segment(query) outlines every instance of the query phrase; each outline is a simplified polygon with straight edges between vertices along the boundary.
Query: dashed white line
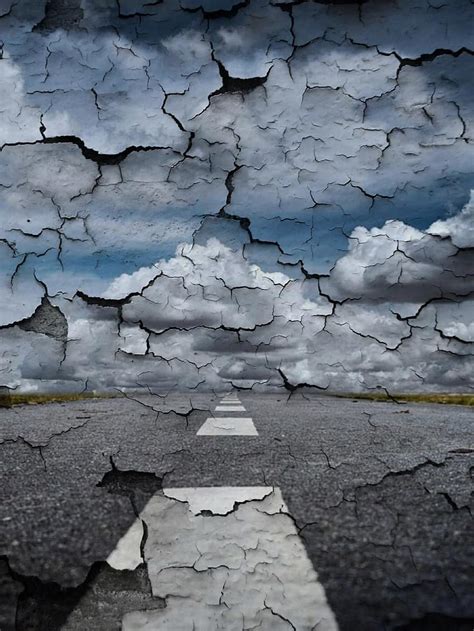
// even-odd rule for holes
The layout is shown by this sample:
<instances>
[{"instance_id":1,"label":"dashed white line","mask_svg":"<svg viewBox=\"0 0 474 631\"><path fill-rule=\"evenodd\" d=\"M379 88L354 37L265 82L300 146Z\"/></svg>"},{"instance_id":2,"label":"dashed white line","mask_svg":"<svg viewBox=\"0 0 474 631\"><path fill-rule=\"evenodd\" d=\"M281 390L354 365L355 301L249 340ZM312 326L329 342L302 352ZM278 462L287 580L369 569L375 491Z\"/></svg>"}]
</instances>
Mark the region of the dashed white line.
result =
<instances>
[{"instance_id":1,"label":"dashed white line","mask_svg":"<svg viewBox=\"0 0 474 631\"><path fill-rule=\"evenodd\" d=\"M220 416L208 418L198 431L196 436L257 436L258 433L251 417L228 417ZM245 412L245 408L237 397L233 396L232 398L226 396L216 407L214 412L232 412Z\"/></svg>"},{"instance_id":2,"label":"dashed white line","mask_svg":"<svg viewBox=\"0 0 474 631\"><path fill-rule=\"evenodd\" d=\"M121 631L239 631L243 628L257 628L263 631L284 631L290 626L298 631L338 631L338 625L327 601L324 589L310 560L278 487L199 487L165 488L154 495L107 559L109 565L118 570L133 570L145 561L153 596L166 599L166 607L127 612L122 619ZM259 435L250 417L210 417L199 430L197 435ZM234 411L236 401L233 406L226 406L225 411ZM68 621L75 622L74 611Z\"/></svg>"},{"instance_id":3,"label":"dashed white line","mask_svg":"<svg viewBox=\"0 0 474 631\"><path fill-rule=\"evenodd\" d=\"M251 417L235 417L231 418L217 417L209 417L197 432L197 436L234 436L238 435L243 436L256 436L259 435Z\"/></svg>"}]
</instances>

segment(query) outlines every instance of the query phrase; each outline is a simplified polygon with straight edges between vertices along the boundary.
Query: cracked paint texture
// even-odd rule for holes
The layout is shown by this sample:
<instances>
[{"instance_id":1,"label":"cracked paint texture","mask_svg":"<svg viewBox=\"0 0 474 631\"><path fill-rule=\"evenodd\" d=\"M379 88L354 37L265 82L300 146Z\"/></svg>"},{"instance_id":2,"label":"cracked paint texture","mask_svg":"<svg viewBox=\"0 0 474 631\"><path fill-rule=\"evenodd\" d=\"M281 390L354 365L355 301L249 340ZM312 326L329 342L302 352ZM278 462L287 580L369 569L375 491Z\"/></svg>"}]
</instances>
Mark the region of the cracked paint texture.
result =
<instances>
[{"instance_id":1,"label":"cracked paint texture","mask_svg":"<svg viewBox=\"0 0 474 631\"><path fill-rule=\"evenodd\" d=\"M307 385L335 392L383 388L401 392L427 390L468 392L472 387L474 203L469 192L474 187L472 142L473 6L468 0L445 3L416 0L350 2L204 1L133 2L126 0L2 0L0 14L0 328L0 384L7 390L45 391L211 389L231 384L259 389Z\"/></svg>"},{"instance_id":2,"label":"cracked paint texture","mask_svg":"<svg viewBox=\"0 0 474 631\"><path fill-rule=\"evenodd\" d=\"M147 525L147 535L142 548L133 530L125 535L123 546L136 550L137 561L132 562L131 570L138 566L141 554L147 567L153 596L166 601L166 607L127 613L123 620L121 629L128 631L163 629L236 629L259 627L275 629L309 629L319 626L320 630L335 631L337 627L332 613L328 607L325 596L279 490L271 487L221 487L216 494L215 488L199 489L168 489L152 498L140 515L142 522ZM108 558L109 565L123 569L125 556L120 559ZM81 617L75 623L74 614L65 629L76 629Z\"/></svg>"}]
</instances>

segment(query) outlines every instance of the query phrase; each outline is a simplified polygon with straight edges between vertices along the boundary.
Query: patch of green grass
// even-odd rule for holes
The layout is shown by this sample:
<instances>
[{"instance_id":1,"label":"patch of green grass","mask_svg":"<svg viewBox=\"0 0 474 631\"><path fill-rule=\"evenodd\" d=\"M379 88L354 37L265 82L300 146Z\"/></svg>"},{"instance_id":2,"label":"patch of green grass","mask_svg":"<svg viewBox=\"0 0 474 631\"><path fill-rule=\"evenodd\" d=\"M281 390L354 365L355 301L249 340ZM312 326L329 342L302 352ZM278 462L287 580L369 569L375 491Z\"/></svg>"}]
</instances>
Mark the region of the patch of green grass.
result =
<instances>
[{"instance_id":1,"label":"patch of green grass","mask_svg":"<svg viewBox=\"0 0 474 631\"><path fill-rule=\"evenodd\" d=\"M80 393L22 393L0 394L0 407L11 407L17 405L31 405L58 402L56 403L74 401L86 399L105 398L111 398L121 395L112 393L99 393L84 392Z\"/></svg>"},{"instance_id":2,"label":"patch of green grass","mask_svg":"<svg viewBox=\"0 0 474 631\"><path fill-rule=\"evenodd\" d=\"M449 404L468 406L474 406L474 395L470 394L454 393L400 393L388 394L384 392L372 393L352 393L337 395L347 398L360 399L374 401L390 401L403 402L426 403Z\"/></svg>"}]
</instances>

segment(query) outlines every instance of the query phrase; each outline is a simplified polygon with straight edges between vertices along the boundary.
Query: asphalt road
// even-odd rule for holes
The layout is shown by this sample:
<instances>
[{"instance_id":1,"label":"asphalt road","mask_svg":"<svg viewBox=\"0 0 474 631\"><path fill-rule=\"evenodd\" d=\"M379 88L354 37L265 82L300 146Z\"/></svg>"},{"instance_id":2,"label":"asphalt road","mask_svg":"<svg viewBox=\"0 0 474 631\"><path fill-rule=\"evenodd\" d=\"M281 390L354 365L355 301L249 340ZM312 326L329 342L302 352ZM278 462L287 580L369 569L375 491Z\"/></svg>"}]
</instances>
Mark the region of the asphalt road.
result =
<instances>
[{"instance_id":1,"label":"asphalt road","mask_svg":"<svg viewBox=\"0 0 474 631\"><path fill-rule=\"evenodd\" d=\"M474 529L472 524L474 457L474 417L471 409L454 406L363 402L312 395L263 395L241 392L239 398L246 410L232 415L250 417L258 435L197 435L221 398L207 394L190 397L141 397L141 403L128 399L92 400L0 410L1 498L0 628L4 631L53 631L64 626L71 611L84 609L84 615L100 605L103 616L98 631L120 628L124 612L160 605L150 594L146 567L120 573L104 563L151 497L162 487L229 487L278 486L324 590L341 631L473 630L474 626Z\"/></svg>"}]
</instances>

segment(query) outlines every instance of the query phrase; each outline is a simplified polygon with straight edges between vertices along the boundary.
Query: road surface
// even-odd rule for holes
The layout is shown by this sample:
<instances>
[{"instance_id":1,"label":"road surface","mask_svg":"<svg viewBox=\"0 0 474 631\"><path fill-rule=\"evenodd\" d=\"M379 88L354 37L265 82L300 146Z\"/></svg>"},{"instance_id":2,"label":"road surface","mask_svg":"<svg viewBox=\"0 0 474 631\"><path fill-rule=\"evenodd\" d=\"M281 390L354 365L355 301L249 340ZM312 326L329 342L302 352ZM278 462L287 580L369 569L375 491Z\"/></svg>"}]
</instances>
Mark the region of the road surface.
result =
<instances>
[{"instance_id":1,"label":"road surface","mask_svg":"<svg viewBox=\"0 0 474 631\"><path fill-rule=\"evenodd\" d=\"M474 439L473 411L463 407L366 402L307 394L293 396L240 392L229 395L174 395L164 399L148 396L0 409L2 560L0 566L0 626L1 630L151 630L276 629L363 631L470 630L474 628L474 530L472 526Z\"/></svg>"}]
</instances>

